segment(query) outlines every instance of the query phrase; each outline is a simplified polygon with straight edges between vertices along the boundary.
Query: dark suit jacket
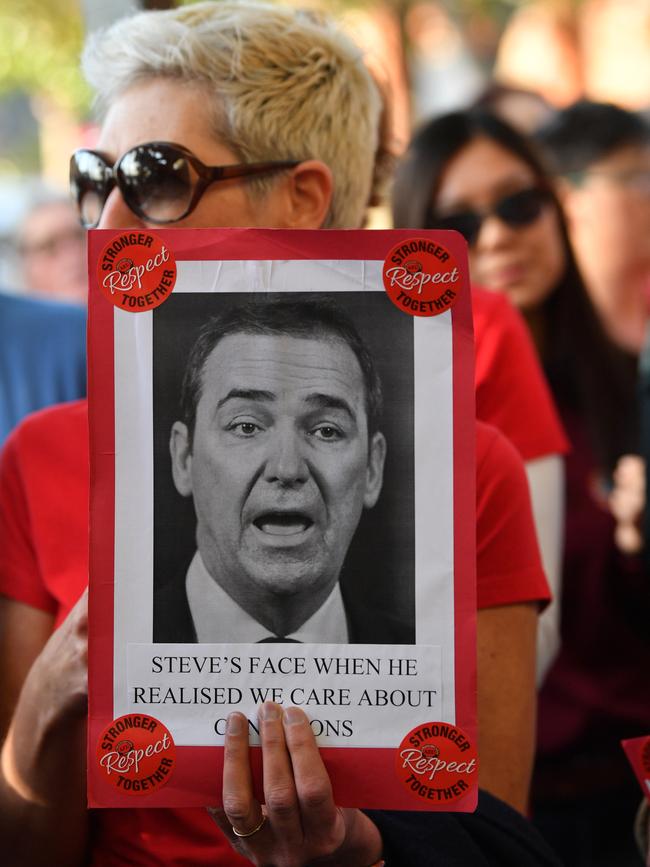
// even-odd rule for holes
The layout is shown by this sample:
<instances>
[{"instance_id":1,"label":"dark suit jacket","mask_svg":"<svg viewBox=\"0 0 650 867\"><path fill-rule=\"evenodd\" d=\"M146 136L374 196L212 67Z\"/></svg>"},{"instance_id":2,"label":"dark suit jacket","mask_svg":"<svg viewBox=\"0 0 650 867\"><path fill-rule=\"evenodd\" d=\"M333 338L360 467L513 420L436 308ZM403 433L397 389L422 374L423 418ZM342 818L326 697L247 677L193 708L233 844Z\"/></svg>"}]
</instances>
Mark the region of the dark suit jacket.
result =
<instances>
[{"instance_id":1,"label":"dark suit jacket","mask_svg":"<svg viewBox=\"0 0 650 867\"><path fill-rule=\"evenodd\" d=\"M415 644L415 628L413 622L407 623L395 616L392 612L376 609L351 597L350 591L342 587L342 592L348 625L350 644ZM154 620L153 639L155 643L197 643L197 637L185 589L185 570L182 576L155 591L154 598Z\"/></svg>"}]
</instances>

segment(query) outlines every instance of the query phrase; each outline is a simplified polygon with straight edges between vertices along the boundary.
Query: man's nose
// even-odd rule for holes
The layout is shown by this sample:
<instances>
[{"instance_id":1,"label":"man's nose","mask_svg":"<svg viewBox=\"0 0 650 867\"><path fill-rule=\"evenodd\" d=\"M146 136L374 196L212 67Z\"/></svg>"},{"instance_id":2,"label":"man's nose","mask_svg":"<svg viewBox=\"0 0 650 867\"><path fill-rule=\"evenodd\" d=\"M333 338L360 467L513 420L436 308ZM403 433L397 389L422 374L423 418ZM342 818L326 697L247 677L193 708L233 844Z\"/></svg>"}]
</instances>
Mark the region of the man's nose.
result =
<instances>
[{"instance_id":1,"label":"man's nose","mask_svg":"<svg viewBox=\"0 0 650 867\"><path fill-rule=\"evenodd\" d=\"M140 228L145 226L145 223L135 214L130 209L126 203L119 189L116 186L110 193L104 205L99 223L97 228L106 229Z\"/></svg>"},{"instance_id":2,"label":"man's nose","mask_svg":"<svg viewBox=\"0 0 650 867\"><path fill-rule=\"evenodd\" d=\"M284 485L294 485L304 483L310 475L304 451L305 445L297 431L279 431L274 439L271 450L266 462L264 477L268 482L279 482Z\"/></svg>"}]
</instances>

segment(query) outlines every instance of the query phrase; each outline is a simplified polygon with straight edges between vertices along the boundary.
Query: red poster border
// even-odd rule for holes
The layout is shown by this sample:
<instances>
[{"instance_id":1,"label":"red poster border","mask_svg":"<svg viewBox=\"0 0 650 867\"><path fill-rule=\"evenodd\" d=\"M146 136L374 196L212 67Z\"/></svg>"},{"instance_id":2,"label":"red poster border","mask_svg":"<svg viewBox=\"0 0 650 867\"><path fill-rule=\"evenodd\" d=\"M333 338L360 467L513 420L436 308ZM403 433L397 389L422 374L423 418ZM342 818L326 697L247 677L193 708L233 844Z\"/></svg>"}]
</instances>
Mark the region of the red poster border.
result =
<instances>
[{"instance_id":1,"label":"red poster border","mask_svg":"<svg viewBox=\"0 0 650 867\"><path fill-rule=\"evenodd\" d=\"M208 259L240 260L255 259L383 260L394 245L415 236L434 238L456 258L466 279L453 309L454 500L455 624L466 623L465 630L455 629L456 718L470 739L476 744L476 656L463 651L475 645L476 603L475 558L475 424L458 424L457 419L474 420L474 369L472 317L465 243L457 232L398 230L352 231L323 231L239 229L215 230L149 230L164 242L178 261ZM109 241L130 231L92 230L89 234L89 422L91 453L91 534L89 618L92 625L89 647L90 706L88 731L89 807L167 807L172 806L199 807L219 802L217 782L221 777L224 750L218 747L178 747L173 779L163 788L137 796L124 795L93 770L96 762L96 746L102 730L113 720L114 605L113 588L114 557L114 315L115 309L99 290L95 263ZM333 781L336 799L341 806L430 811L432 805L408 793L396 777L394 748L321 748L321 753ZM469 795L443 808L448 811L472 811L476 806L478 792L474 789ZM252 748L252 760L257 782L261 779L261 756L259 748ZM458 660L463 660L464 674L459 677Z\"/></svg>"}]
</instances>

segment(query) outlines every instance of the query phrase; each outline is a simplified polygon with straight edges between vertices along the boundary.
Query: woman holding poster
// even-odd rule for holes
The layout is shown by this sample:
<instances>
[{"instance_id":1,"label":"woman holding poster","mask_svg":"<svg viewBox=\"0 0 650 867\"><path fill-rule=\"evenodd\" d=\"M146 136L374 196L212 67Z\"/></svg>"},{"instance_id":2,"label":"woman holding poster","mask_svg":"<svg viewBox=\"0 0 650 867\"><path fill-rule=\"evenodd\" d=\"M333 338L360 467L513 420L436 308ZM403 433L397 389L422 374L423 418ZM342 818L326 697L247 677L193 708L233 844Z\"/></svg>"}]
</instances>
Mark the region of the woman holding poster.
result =
<instances>
[{"instance_id":1,"label":"woman holding poster","mask_svg":"<svg viewBox=\"0 0 650 867\"><path fill-rule=\"evenodd\" d=\"M252 791L246 719L240 714L230 715L223 775L223 810L216 812L220 833L204 809L130 809L87 811L85 804L86 601L88 476L85 405L74 404L34 418L12 438L4 457L0 490L0 527L3 555L3 638L13 644L2 698L5 721L12 719L2 755L1 830L4 851L15 865L150 864L235 865L241 863L296 865L316 863L355 867L387 861L389 865L481 864L554 865L554 858L515 808L525 809L534 715L534 637L538 606L548 595L535 543L523 473L517 455L496 431L480 427L477 450L479 597L480 716L485 757L479 815L340 811L305 714L267 702L260 711L265 793ZM102 228L145 230L153 226L266 226L300 228L359 226L371 192L373 162L378 143L379 97L355 50L329 26L290 10L254 4L205 3L166 13L147 13L122 22L87 50L95 82L106 85L107 112L98 153L85 151L73 163L73 180L85 220ZM206 168L254 163L258 178L249 185L221 171L206 177ZM213 81L217 98L208 113L206 81ZM132 732L131 739L152 729L142 716ZM152 741L151 751L167 750L164 733ZM174 160L160 158L162 144L173 148ZM463 749L465 741L448 729L443 733ZM508 559L509 581L499 572ZM93 558L112 557L93 548Z\"/></svg>"}]
</instances>

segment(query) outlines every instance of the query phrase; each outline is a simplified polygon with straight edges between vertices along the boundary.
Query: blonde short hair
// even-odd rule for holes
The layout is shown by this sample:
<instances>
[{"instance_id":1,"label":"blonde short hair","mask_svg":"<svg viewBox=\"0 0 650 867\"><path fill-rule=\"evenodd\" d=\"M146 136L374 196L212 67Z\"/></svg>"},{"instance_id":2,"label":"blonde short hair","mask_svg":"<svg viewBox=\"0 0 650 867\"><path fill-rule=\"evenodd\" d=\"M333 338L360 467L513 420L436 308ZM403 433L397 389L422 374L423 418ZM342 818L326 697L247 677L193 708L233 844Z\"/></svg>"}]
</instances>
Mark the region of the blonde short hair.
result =
<instances>
[{"instance_id":1,"label":"blonde short hair","mask_svg":"<svg viewBox=\"0 0 650 867\"><path fill-rule=\"evenodd\" d=\"M83 53L83 69L103 110L133 85L157 76L201 84L215 94L209 112L215 134L244 161L320 159L330 168L334 179L334 195L324 227L359 227L372 194L374 167L379 141L381 97L358 49L329 20L309 12L251 0L210 0L170 10L140 13L117 21L109 28L91 36ZM261 193L273 180L252 181Z\"/></svg>"}]
</instances>

